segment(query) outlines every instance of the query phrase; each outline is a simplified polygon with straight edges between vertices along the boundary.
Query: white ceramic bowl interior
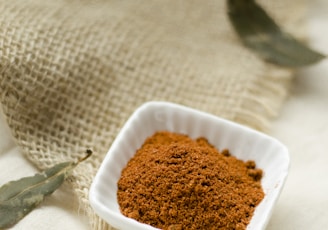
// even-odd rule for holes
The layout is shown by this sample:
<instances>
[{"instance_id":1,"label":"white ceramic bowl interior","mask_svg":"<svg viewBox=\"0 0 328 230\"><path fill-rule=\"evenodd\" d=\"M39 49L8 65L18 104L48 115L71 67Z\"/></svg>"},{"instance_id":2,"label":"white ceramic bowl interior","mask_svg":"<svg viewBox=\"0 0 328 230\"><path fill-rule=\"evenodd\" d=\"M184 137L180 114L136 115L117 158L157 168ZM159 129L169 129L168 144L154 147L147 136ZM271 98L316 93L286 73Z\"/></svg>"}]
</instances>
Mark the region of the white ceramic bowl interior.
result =
<instances>
[{"instance_id":1,"label":"white ceramic bowl interior","mask_svg":"<svg viewBox=\"0 0 328 230\"><path fill-rule=\"evenodd\" d=\"M258 168L264 169L264 176L261 181L265 196L261 203L257 206L255 212L247 229L252 230L264 229L271 215L273 207L281 191L288 173L289 165L289 155L286 147L278 141L271 137L246 127L209 114L176 104L165 102L147 102L135 111L126 123L116 138L108 152L95 177L90 189L89 196L90 203L97 214L112 226L118 229L145 230L155 228L126 217L120 213L119 206L117 202L117 184L122 170L126 165L129 160L141 146L147 137L151 136L157 131L165 130L180 133L186 134L192 138L196 138L202 136L207 138L217 149L221 150L226 148L230 150L231 154L242 160L254 160Z\"/></svg>"}]
</instances>

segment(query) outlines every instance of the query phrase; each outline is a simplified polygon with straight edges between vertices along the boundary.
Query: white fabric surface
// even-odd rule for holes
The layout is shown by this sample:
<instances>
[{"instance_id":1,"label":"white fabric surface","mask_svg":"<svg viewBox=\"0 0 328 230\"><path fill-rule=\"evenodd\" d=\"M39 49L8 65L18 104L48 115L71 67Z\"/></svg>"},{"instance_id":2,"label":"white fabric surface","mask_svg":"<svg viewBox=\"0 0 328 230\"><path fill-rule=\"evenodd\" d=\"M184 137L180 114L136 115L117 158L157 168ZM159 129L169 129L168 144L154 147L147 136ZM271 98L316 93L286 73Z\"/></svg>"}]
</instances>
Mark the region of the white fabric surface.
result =
<instances>
[{"instance_id":1,"label":"white fabric surface","mask_svg":"<svg viewBox=\"0 0 328 230\"><path fill-rule=\"evenodd\" d=\"M291 94L283 108L281 113L274 123L270 135L282 141L289 148L291 159L290 173L267 228L269 230L282 229L287 230L306 229L317 230L326 229L328 225L328 181L326 177L328 173L328 79L328 59L316 65L300 70L292 85ZM83 215L72 209L71 201L72 194L64 185L52 195L46 199L44 203L19 222L13 229L77 229L81 230L89 228L87 221ZM1 116L0 123L0 186L8 181L22 177L32 175L38 171L22 156L19 149L13 141L7 126ZM311 46L328 55L328 0L317 0L312 2L308 20Z\"/></svg>"}]
</instances>

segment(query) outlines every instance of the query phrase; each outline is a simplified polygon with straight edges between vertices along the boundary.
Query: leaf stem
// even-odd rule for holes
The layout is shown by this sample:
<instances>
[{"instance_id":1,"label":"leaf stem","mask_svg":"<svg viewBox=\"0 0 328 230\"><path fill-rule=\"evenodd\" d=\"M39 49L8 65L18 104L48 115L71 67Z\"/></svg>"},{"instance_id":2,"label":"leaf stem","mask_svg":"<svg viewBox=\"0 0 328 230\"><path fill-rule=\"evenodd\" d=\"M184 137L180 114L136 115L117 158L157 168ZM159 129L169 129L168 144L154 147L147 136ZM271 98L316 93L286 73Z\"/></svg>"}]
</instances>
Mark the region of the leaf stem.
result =
<instances>
[{"instance_id":1,"label":"leaf stem","mask_svg":"<svg viewBox=\"0 0 328 230\"><path fill-rule=\"evenodd\" d=\"M78 159L78 162L76 163L79 163L86 160L88 158L93 154L93 151L91 149L87 149L86 152L86 156L85 156L82 158Z\"/></svg>"}]
</instances>

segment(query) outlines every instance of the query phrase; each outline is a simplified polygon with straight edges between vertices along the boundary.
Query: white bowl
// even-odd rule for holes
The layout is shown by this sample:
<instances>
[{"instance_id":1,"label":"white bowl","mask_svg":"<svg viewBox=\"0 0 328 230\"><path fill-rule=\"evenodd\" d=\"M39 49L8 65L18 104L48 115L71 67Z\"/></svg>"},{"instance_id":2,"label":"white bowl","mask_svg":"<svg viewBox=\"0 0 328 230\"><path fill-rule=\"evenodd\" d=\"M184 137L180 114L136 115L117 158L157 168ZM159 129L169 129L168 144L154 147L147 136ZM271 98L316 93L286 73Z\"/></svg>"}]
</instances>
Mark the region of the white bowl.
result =
<instances>
[{"instance_id":1,"label":"white bowl","mask_svg":"<svg viewBox=\"0 0 328 230\"><path fill-rule=\"evenodd\" d=\"M147 137L151 136L157 131L165 130L174 132L187 134L190 138L196 138L202 136L207 138L210 143L220 150L227 148L230 150L231 154L242 160L255 160L256 166L264 171L264 175L261 181L265 196L261 202L256 208L250 223L247 227L248 230L255 230L264 229L272 213L273 207L281 191L288 173L289 165L289 156L287 148L278 141L264 134L246 127L209 114L176 104L165 102L148 102L138 108L126 123L116 138L108 152L95 177L90 189L89 196L90 203L97 214L112 226L118 229L144 230L149 229L157 229L149 225L138 222L121 214L117 200L117 183L120 177L122 170L130 159L141 146Z\"/></svg>"}]
</instances>

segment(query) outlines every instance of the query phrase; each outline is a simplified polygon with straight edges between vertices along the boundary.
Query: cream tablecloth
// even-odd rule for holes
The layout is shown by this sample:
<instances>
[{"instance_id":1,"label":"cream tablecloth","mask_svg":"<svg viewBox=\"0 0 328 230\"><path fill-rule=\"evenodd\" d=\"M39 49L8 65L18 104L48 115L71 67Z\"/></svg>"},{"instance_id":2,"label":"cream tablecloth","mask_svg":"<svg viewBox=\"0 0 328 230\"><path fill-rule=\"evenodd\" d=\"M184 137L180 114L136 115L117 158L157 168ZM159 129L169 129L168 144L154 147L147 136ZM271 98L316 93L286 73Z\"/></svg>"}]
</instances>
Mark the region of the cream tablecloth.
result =
<instances>
[{"instance_id":1,"label":"cream tablecloth","mask_svg":"<svg viewBox=\"0 0 328 230\"><path fill-rule=\"evenodd\" d=\"M290 173L280 198L274 210L273 215L268 225L267 230L283 229L287 230L302 229L321 230L328 228L328 182L326 178L328 171L328 59L316 65L303 69L298 72L291 89L291 93L279 116L274 122L269 134L283 142L289 148L291 159ZM16 225L13 229L58 229L65 230L80 229L78 230L89 229L86 219L77 210L73 210L70 191L64 186L49 197L45 201L40 207L36 209ZM0 123L0 184L25 176L34 174L37 170L22 156L20 151L13 141L7 126L1 116ZM308 23L311 45L328 55L328 0L317 0L312 2L312 7L309 11Z\"/></svg>"}]
</instances>

